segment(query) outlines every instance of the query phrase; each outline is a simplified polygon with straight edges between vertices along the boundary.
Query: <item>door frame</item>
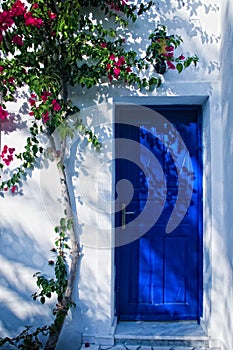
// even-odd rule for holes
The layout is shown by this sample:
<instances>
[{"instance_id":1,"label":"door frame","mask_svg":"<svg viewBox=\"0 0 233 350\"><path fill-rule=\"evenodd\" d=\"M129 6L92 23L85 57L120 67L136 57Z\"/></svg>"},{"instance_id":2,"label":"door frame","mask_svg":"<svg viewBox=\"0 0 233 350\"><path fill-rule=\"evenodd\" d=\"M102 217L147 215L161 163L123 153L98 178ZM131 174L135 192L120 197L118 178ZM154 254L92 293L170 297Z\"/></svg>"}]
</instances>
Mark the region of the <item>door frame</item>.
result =
<instances>
[{"instance_id":1,"label":"door frame","mask_svg":"<svg viewBox=\"0 0 233 350\"><path fill-rule=\"evenodd\" d=\"M209 134L209 100L207 95L203 95L201 96L181 96L177 97L175 96L169 97L165 96L147 97L129 97L114 99L115 106L117 105L128 104L150 106L163 106L168 108L185 106L187 109L194 105L201 107L202 113L198 117L199 140L201 146L200 151L200 155L203 165L206 156L205 151L205 139L202 135ZM202 287L199 290L199 314L200 316L199 321L204 324L206 324L205 319L205 313L206 307L202 305L206 299L206 295L205 291L203 287L205 284L204 278L205 274L205 260L206 256L202 253L205 252L205 234L204 215L201 215L203 219L199 221L199 227L202 231L202 239L199 243L199 254L201 258L201 262L199 265L199 273L200 283ZM202 177L204 186L202 186L202 193L203 199L202 213L205 214L205 207L204 202L205 195L204 190L206 191L205 181L204 176L204 171L202 168ZM116 281L116 274L115 277L115 309L117 314L116 306L117 302L116 298L118 294L116 290L118 287ZM115 270L116 268L116 258L115 260ZM206 114L208 116L206 119ZM113 185L115 182L113 180ZM209 291L206 292L209 294ZM114 114L115 116L115 109Z\"/></svg>"}]
</instances>

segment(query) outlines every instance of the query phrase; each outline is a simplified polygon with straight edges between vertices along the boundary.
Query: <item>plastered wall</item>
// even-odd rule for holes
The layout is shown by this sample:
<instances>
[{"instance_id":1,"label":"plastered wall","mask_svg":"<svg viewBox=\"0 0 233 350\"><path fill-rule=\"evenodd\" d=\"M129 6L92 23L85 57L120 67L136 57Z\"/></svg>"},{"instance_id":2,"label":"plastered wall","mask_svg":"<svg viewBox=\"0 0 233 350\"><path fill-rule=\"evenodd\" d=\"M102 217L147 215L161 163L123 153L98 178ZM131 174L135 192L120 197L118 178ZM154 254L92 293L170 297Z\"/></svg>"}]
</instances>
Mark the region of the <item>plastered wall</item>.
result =
<instances>
[{"instance_id":1,"label":"plastered wall","mask_svg":"<svg viewBox=\"0 0 233 350\"><path fill-rule=\"evenodd\" d=\"M187 97L190 104L202 95L200 102L203 106L204 212L204 291L203 296L204 308L202 325L208 333L213 344L220 344L223 350L231 350L233 332L231 315L232 295L232 203L232 100L231 96L232 86L232 1L193 1L189 0L165 1L155 1L155 5L150 14L143 15L139 21L131 25L132 34L126 34L127 43L143 55L146 45L146 38L158 22L167 25L169 34L181 34L184 42L179 51L185 55L196 53L200 59L197 69L192 67L181 74L169 70L163 77L163 85L155 91L138 90L131 87L127 88L117 84L110 87L107 83L89 90L74 88L69 91L74 103L81 107L81 116L84 122L96 131L105 147L103 153L93 157L93 152L77 134L69 144L66 162L73 209L75 215L77 235L83 247L83 253L76 283L74 297L77 307L69 313L59 348L74 349L79 348L81 340L109 344L113 341L115 325L114 310L115 306L114 293L114 262L113 201L114 165L112 161L114 153L114 137L111 123L114 119L114 102L142 103L141 101L164 103L182 103ZM57 223L64 209L60 203L59 181L56 166L52 161L40 164L25 184L19 196L0 197L0 220L1 225L0 238L0 336L14 335L25 325L40 325L51 321L52 302L44 306L32 301L30 296L36 289L35 281L32 277L33 273L41 271L51 274L52 270L47 264L47 259L52 258L50 250L54 239L53 228ZM20 129L14 130L14 124L10 123L1 133L1 145L8 144L20 147L26 135L25 123L29 121L26 111L22 108L23 98L20 94L16 104L10 104L11 111L20 121ZM71 345L69 340L71 336L73 340Z\"/></svg>"}]
</instances>

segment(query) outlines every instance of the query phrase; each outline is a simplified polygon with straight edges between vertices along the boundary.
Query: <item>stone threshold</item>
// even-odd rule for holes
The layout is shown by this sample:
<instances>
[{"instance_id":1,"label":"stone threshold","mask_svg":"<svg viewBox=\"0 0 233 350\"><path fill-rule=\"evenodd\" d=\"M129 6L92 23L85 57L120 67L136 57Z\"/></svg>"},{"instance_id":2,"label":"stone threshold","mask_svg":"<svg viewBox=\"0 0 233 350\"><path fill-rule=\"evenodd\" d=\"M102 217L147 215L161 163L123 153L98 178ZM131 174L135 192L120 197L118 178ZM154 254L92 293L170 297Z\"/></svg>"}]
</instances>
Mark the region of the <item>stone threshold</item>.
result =
<instances>
[{"instance_id":1,"label":"stone threshold","mask_svg":"<svg viewBox=\"0 0 233 350\"><path fill-rule=\"evenodd\" d=\"M169 346L167 345L182 346L200 346L209 347L209 339L207 335L202 328L197 322L193 321L162 322L146 322L142 321L128 322L122 321L117 325L114 339L115 337L115 344L119 344L122 343L126 345L146 345L151 346L160 345Z\"/></svg>"}]
</instances>

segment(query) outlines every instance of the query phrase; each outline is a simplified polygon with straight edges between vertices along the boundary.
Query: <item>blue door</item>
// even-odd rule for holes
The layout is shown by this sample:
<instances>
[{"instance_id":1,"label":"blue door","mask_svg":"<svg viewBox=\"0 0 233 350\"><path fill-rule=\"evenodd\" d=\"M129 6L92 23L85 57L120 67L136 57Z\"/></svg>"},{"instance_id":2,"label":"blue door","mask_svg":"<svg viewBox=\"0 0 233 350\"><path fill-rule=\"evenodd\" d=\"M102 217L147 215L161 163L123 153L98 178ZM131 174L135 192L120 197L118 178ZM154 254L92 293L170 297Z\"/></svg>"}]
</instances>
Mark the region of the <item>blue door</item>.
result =
<instances>
[{"instance_id":1,"label":"blue door","mask_svg":"<svg viewBox=\"0 0 233 350\"><path fill-rule=\"evenodd\" d=\"M116 106L116 125L115 129L116 149L116 199L117 205L115 217L116 239L116 311L119 320L171 321L176 320L199 320L202 313L202 179L200 106L150 106L149 118L140 106Z\"/></svg>"}]
</instances>

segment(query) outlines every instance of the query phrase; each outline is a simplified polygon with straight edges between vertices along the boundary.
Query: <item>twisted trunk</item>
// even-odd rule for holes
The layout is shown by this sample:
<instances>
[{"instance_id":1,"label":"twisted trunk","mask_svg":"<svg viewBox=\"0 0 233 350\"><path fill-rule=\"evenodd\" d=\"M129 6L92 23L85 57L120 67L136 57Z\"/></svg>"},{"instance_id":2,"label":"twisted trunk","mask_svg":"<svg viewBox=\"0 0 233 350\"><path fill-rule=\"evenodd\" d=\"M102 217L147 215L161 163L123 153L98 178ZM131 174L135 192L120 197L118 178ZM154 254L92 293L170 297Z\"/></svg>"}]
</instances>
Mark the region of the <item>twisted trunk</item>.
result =
<instances>
[{"instance_id":1,"label":"twisted trunk","mask_svg":"<svg viewBox=\"0 0 233 350\"><path fill-rule=\"evenodd\" d=\"M74 286L80 255L80 247L77 241L75 232L74 221L72 221L72 226L69 231L70 235L71 255L71 259L70 268L68 272L67 282L67 286L61 302L56 305L55 314L55 320L51 327L51 330L45 346L45 350L54 350L56 347L58 341L69 309L72 302L72 298ZM73 218L73 214L71 206L71 201L69 192L67 182L64 164L65 153L66 145L65 141L62 145L62 150L60 156L60 160L58 163L59 176L61 181L62 189L62 195L63 197L67 215L68 218ZM67 84L65 80L62 81L63 93L63 99L66 101L68 97L68 93Z\"/></svg>"}]
</instances>

